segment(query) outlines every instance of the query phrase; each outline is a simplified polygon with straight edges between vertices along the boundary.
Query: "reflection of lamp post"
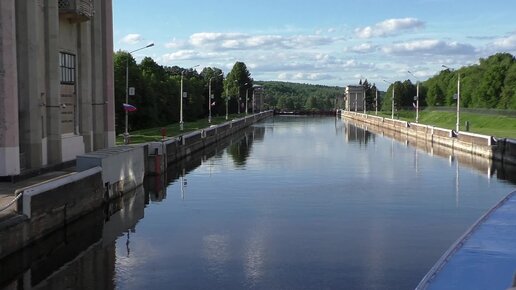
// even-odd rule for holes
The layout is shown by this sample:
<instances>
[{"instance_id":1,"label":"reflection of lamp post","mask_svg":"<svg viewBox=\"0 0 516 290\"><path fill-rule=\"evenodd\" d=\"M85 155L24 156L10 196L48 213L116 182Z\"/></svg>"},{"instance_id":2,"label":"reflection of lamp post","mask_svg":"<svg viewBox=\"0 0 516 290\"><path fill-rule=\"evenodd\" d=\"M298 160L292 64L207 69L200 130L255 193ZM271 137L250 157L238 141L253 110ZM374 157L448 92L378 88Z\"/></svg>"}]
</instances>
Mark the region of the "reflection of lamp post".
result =
<instances>
[{"instance_id":1,"label":"reflection of lamp post","mask_svg":"<svg viewBox=\"0 0 516 290\"><path fill-rule=\"evenodd\" d=\"M132 51L128 52L128 55L126 59L126 94L125 103L128 104L129 87L128 84L129 72L128 65L130 54L140 50L154 46L154 43L151 43L146 46ZM125 131L123 137L124 135L124 144L128 144L129 139L128 126L128 112L129 111L125 110Z\"/></svg>"},{"instance_id":2,"label":"reflection of lamp post","mask_svg":"<svg viewBox=\"0 0 516 290\"><path fill-rule=\"evenodd\" d=\"M407 72L415 78L416 78L416 111L416 123L420 122L419 121L419 81L415 75L410 71Z\"/></svg>"},{"instance_id":3,"label":"reflection of lamp post","mask_svg":"<svg viewBox=\"0 0 516 290\"><path fill-rule=\"evenodd\" d=\"M212 102L211 83L212 80L215 76L209 78L209 93L208 100L209 114L208 123L211 123L212 116L211 112ZM216 77L222 76L222 72L221 74L216 75Z\"/></svg>"},{"instance_id":4,"label":"reflection of lamp post","mask_svg":"<svg viewBox=\"0 0 516 290\"><path fill-rule=\"evenodd\" d=\"M394 119L394 115L395 99L394 101L395 95L395 84L387 81L386 80L382 80L385 82L392 85L393 89L392 87L392 99L391 104L392 102L391 115L391 119Z\"/></svg>"},{"instance_id":5,"label":"reflection of lamp post","mask_svg":"<svg viewBox=\"0 0 516 290\"><path fill-rule=\"evenodd\" d=\"M182 70L181 73L180 96L180 129L182 132L184 128L183 115L183 101L184 95L183 84L184 74L184 70ZM200 65L196 65L192 67L191 66L190 70L194 68L199 66Z\"/></svg>"},{"instance_id":6,"label":"reflection of lamp post","mask_svg":"<svg viewBox=\"0 0 516 290\"><path fill-rule=\"evenodd\" d=\"M457 114L456 121L456 131L459 132L460 128L460 88L461 76L459 72L456 73L458 73L457 90L457 103L456 116ZM443 65L441 66L445 68L454 71L454 69L452 68L447 67L446 65Z\"/></svg>"}]
</instances>

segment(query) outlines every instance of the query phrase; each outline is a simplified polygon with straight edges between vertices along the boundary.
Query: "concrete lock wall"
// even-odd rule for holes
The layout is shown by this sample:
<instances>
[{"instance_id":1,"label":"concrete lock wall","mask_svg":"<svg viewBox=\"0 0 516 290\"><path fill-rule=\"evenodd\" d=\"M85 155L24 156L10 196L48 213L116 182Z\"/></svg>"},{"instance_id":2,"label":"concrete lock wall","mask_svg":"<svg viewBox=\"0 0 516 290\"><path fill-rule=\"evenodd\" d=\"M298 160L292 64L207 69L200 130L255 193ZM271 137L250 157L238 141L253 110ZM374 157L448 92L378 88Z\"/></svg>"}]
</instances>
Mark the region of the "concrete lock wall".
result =
<instances>
[{"instance_id":1,"label":"concrete lock wall","mask_svg":"<svg viewBox=\"0 0 516 290\"><path fill-rule=\"evenodd\" d=\"M28 245L34 241L71 222L101 206L104 199L104 187L102 183L102 179L101 168L96 167L79 173L73 174L66 176L47 182L28 187L23 190L23 195L22 199L18 204L18 212L23 214L9 220L6 224L2 224L2 230L0 236L0 259Z\"/></svg>"},{"instance_id":2,"label":"concrete lock wall","mask_svg":"<svg viewBox=\"0 0 516 290\"><path fill-rule=\"evenodd\" d=\"M111 199L119 196L126 192L130 191L142 184L146 169L147 163L145 151L147 151L147 145L137 145L135 146L120 146L104 149L78 156L76 161L77 171L81 171L98 166L102 168L102 177L103 183L108 189L108 198Z\"/></svg>"},{"instance_id":3,"label":"concrete lock wall","mask_svg":"<svg viewBox=\"0 0 516 290\"><path fill-rule=\"evenodd\" d=\"M489 158L495 158L495 153L498 149L493 137L465 132L456 132L451 130L430 126L385 118L352 112L343 111L342 116L362 123L369 124L398 132L405 135L419 138L460 151ZM500 159L507 159L507 154L500 153Z\"/></svg>"},{"instance_id":4,"label":"concrete lock wall","mask_svg":"<svg viewBox=\"0 0 516 290\"><path fill-rule=\"evenodd\" d=\"M256 122L273 115L273 111L267 111L243 118L234 120L218 125L213 125L208 128L192 132L176 137L159 142L155 142L149 143L149 155L147 155L148 164L147 169L147 174L154 175L161 174L166 166L166 165L182 159L195 152L215 143ZM155 156L156 153L162 157ZM156 148L162 148L157 151Z\"/></svg>"},{"instance_id":5,"label":"concrete lock wall","mask_svg":"<svg viewBox=\"0 0 516 290\"><path fill-rule=\"evenodd\" d=\"M143 183L144 174L161 174L168 164L187 158L190 154L218 141L256 122L272 115L273 111L268 111L243 119L235 120L219 126L213 126L207 129L193 132L163 141L131 146L120 146L108 148L78 156L76 162L76 172L48 182L43 183L23 189L22 198L18 205L18 214L0 223L0 258L4 257L59 229L68 223L101 207L103 203L136 189Z\"/></svg>"}]
</instances>

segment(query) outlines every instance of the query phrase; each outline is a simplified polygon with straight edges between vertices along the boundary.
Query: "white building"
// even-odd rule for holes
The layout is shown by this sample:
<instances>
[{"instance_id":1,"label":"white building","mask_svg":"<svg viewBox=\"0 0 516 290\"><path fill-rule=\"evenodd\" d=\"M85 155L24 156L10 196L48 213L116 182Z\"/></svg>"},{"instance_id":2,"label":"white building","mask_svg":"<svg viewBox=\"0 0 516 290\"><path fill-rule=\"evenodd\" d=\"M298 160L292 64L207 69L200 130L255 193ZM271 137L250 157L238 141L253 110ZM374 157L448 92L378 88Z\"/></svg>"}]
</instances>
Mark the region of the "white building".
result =
<instances>
[{"instance_id":1,"label":"white building","mask_svg":"<svg viewBox=\"0 0 516 290\"><path fill-rule=\"evenodd\" d=\"M0 177L16 176L27 170L36 169L73 160L79 154L115 145L114 101L112 0L0 0Z\"/></svg>"},{"instance_id":2,"label":"white building","mask_svg":"<svg viewBox=\"0 0 516 290\"><path fill-rule=\"evenodd\" d=\"M348 111L355 111L362 112L364 111L365 101L365 91L363 86L361 85L349 85L345 87L345 110Z\"/></svg>"}]
</instances>

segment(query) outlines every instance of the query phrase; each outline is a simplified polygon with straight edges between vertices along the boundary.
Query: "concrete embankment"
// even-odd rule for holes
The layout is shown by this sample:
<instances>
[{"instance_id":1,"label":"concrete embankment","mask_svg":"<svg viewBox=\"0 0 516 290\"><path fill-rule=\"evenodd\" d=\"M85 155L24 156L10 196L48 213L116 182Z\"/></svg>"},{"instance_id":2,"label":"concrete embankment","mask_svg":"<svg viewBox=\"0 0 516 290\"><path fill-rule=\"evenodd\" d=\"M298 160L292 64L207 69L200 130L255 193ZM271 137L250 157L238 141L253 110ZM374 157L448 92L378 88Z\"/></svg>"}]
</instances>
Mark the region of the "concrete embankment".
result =
<instances>
[{"instance_id":1,"label":"concrete embankment","mask_svg":"<svg viewBox=\"0 0 516 290\"><path fill-rule=\"evenodd\" d=\"M391 130L400 134L420 139L451 148L451 149L512 164L516 164L516 140L508 139L498 139L491 136L476 134L462 131L458 132L452 130L440 128L432 126L370 115L354 112L342 111L342 117L354 120L361 123Z\"/></svg>"},{"instance_id":2,"label":"concrete embankment","mask_svg":"<svg viewBox=\"0 0 516 290\"><path fill-rule=\"evenodd\" d=\"M247 127L274 114L271 110L231 121L208 128L158 142L114 147L78 156L76 162L76 171L51 180L18 189L11 193L13 198L19 196L19 200L10 207L9 216L0 218L0 259L31 244L35 241L64 226L100 207L107 201L117 198L139 187L143 182L144 176L148 174L159 174L163 173L168 164L174 163Z\"/></svg>"}]
</instances>

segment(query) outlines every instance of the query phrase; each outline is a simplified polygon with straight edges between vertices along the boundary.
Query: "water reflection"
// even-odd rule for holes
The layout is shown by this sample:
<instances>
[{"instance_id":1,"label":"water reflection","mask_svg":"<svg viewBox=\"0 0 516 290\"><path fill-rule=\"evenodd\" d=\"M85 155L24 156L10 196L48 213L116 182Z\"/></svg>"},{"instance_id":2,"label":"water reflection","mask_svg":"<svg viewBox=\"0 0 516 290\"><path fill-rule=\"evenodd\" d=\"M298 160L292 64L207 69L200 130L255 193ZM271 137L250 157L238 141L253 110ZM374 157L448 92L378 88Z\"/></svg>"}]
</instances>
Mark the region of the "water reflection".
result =
<instances>
[{"instance_id":1,"label":"water reflection","mask_svg":"<svg viewBox=\"0 0 516 290\"><path fill-rule=\"evenodd\" d=\"M100 208L52 233L30 246L0 261L0 288L15 289L114 289L115 266L116 262L116 239L124 234L134 230L137 223L143 216L145 202L143 186L111 203L105 208ZM129 243L127 249L129 254Z\"/></svg>"},{"instance_id":2,"label":"water reflection","mask_svg":"<svg viewBox=\"0 0 516 290\"><path fill-rule=\"evenodd\" d=\"M343 130L344 128L344 133L346 142L357 142L357 143L366 145L372 140L374 143L375 134L371 133L367 128L368 127L362 127L355 124L355 125L351 123L344 123Z\"/></svg>"},{"instance_id":3,"label":"water reflection","mask_svg":"<svg viewBox=\"0 0 516 290\"><path fill-rule=\"evenodd\" d=\"M77 289L316 289L412 289L444 250L488 208L508 192L511 186L496 179L515 179L514 168L416 140L331 118L286 117L270 119L170 166L165 175L146 178L145 188L121 199L54 234L30 248L0 261L0 288L19 289L41 288L50 289L72 288Z\"/></svg>"},{"instance_id":4,"label":"water reflection","mask_svg":"<svg viewBox=\"0 0 516 290\"><path fill-rule=\"evenodd\" d=\"M467 167L478 171L482 173L489 179L495 175L499 179L506 180L516 184L516 166L511 164L504 164L500 161L496 161L483 157L459 151L455 151L451 148L433 143L429 141L379 127L375 126L367 125L351 120L346 119L345 124L346 141L363 143L366 144L369 139L374 139L374 135L381 135L392 139L392 142L396 141L407 146L415 147L414 156L415 171L419 172L418 160L420 151L429 155L449 160L450 167L456 162L456 185L459 181L459 165ZM394 144L391 147L391 154L394 159L393 151Z\"/></svg>"}]
</instances>

